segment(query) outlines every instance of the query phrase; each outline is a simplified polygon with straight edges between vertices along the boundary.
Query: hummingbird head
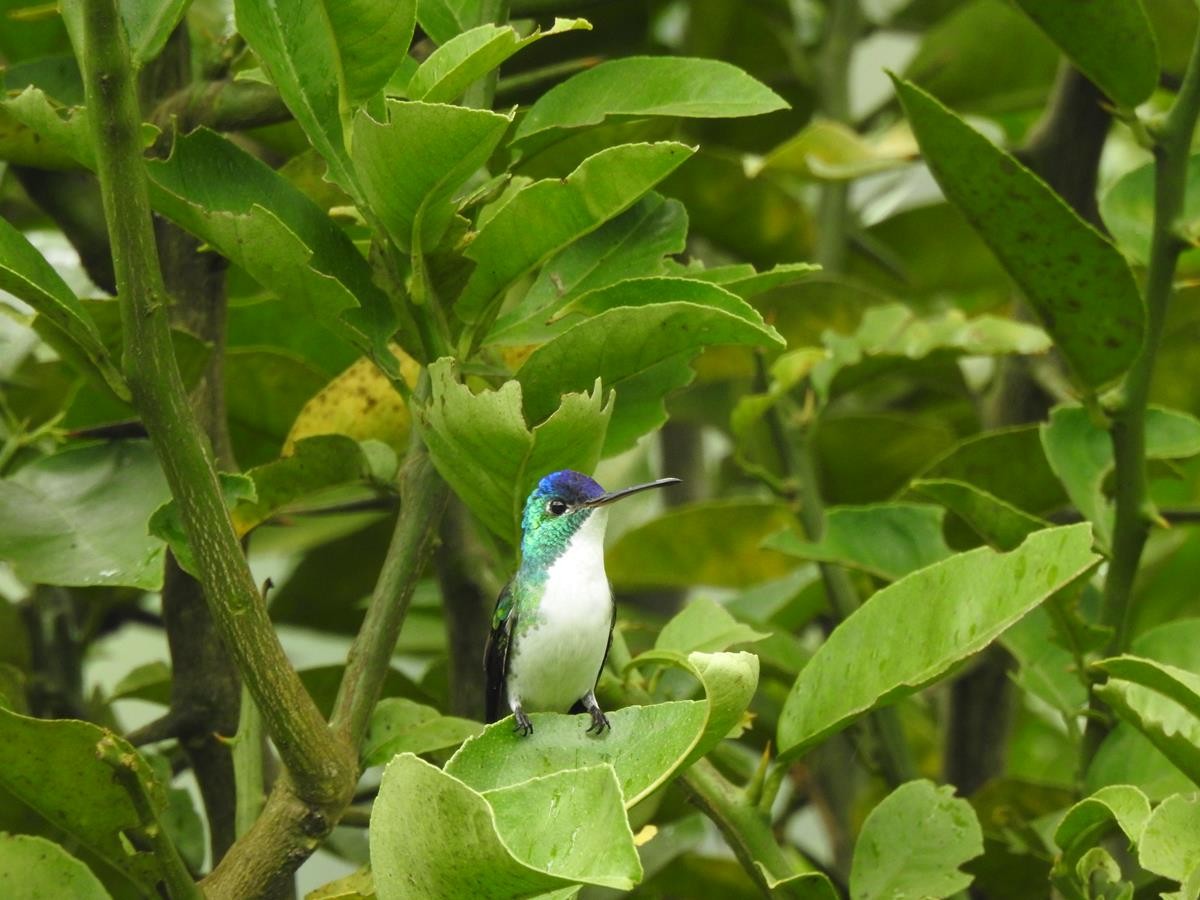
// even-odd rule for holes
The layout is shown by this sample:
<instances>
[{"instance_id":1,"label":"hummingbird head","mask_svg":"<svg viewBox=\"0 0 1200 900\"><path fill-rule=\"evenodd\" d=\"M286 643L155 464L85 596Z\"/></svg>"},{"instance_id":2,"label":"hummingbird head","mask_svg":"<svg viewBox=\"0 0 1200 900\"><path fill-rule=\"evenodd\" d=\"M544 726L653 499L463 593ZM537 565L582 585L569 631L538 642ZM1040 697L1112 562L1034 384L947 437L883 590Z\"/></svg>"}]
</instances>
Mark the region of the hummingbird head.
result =
<instances>
[{"instance_id":1,"label":"hummingbird head","mask_svg":"<svg viewBox=\"0 0 1200 900\"><path fill-rule=\"evenodd\" d=\"M522 555L526 559L549 556L557 557L584 523L595 513L602 517L606 513L607 504L644 490L679 483L678 478L666 478L612 492L608 492L592 478L573 470L561 470L549 474L542 478L527 498L522 519Z\"/></svg>"}]
</instances>

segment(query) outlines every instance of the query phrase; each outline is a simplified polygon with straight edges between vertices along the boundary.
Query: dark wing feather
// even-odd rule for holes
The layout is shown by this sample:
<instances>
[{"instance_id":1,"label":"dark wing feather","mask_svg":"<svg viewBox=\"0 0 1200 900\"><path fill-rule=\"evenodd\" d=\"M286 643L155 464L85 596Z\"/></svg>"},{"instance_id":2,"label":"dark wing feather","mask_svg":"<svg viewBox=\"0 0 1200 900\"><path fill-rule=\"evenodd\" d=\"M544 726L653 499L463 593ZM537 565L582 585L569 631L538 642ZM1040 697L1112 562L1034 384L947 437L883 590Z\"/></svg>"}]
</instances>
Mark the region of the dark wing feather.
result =
<instances>
[{"instance_id":1,"label":"dark wing feather","mask_svg":"<svg viewBox=\"0 0 1200 900\"><path fill-rule=\"evenodd\" d=\"M484 660L485 682L485 720L488 724L504 717L504 690L507 671L507 660L510 643L517 616L512 594L511 580L502 590L498 598L492 620L492 629L485 648Z\"/></svg>"}]
</instances>

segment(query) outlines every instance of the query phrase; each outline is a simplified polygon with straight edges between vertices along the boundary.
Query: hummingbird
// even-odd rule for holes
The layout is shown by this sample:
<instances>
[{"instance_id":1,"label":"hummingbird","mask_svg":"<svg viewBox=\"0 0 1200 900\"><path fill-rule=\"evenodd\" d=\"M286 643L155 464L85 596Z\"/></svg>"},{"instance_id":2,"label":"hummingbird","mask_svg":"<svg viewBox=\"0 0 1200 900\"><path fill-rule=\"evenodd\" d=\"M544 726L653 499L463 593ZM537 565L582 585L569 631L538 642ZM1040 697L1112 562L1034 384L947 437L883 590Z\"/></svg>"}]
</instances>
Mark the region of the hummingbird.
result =
<instances>
[{"instance_id":1,"label":"hummingbird","mask_svg":"<svg viewBox=\"0 0 1200 900\"><path fill-rule=\"evenodd\" d=\"M610 492L587 475L565 469L544 476L526 499L522 519L521 561L516 573L498 596L484 657L486 684L486 720L490 723L502 718L504 705L513 713L516 731L524 736L534 731L527 712L540 711L567 712L580 704L593 721L586 731L599 733L612 727L593 694L611 644L615 609L604 565L604 538L609 504L645 490L681 483L679 478L666 478Z\"/></svg>"}]
</instances>

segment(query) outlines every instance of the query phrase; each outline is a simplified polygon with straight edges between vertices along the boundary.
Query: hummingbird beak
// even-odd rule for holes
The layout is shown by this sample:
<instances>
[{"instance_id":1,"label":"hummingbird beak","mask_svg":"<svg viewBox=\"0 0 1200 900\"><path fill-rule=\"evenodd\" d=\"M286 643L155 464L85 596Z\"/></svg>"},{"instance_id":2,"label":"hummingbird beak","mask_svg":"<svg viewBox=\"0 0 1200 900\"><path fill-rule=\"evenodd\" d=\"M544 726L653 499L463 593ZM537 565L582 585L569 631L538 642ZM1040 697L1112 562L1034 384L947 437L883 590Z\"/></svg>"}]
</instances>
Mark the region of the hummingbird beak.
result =
<instances>
[{"instance_id":1,"label":"hummingbird beak","mask_svg":"<svg viewBox=\"0 0 1200 900\"><path fill-rule=\"evenodd\" d=\"M590 508L602 506L646 490L663 487L675 484L682 483L680 478L669 477L615 491L608 492L581 505Z\"/></svg>"}]
</instances>

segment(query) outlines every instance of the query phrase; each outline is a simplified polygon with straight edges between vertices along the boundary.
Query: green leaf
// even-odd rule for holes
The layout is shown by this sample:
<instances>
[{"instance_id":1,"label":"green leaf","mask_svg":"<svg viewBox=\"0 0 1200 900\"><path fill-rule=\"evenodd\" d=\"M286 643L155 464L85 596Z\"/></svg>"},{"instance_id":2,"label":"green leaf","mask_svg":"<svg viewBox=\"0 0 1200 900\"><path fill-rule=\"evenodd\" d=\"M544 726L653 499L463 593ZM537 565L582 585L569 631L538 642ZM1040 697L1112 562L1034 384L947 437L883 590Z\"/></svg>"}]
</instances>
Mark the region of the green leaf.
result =
<instances>
[{"instance_id":1,"label":"green leaf","mask_svg":"<svg viewBox=\"0 0 1200 900\"><path fill-rule=\"evenodd\" d=\"M170 499L155 510L148 520L147 529L150 534L166 543L182 569L198 579L200 575L181 514L175 499ZM253 502L255 498L255 484L246 474L218 472L218 479L224 501L227 507L231 508L243 500Z\"/></svg>"},{"instance_id":2,"label":"green leaf","mask_svg":"<svg viewBox=\"0 0 1200 900\"><path fill-rule=\"evenodd\" d=\"M70 898L74 900L110 900L111 896L102 884L85 864L72 856L56 843L37 836L0 833L0 885L4 886L5 896L13 900L37 900L41 898Z\"/></svg>"},{"instance_id":3,"label":"green leaf","mask_svg":"<svg viewBox=\"0 0 1200 900\"><path fill-rule=\"evenodd\" d=\"M168 664L160 660L155 660L138 666L127 672L113 688L110 696L111 700L132 698L157 703L164 706L169 705L171 694L171 670Z\"/></svg>"},{"instance_id":4,"label":"green leaf","mask_svg":"<svg viewBox=\"0 0 1200 900\"><path fill-rule=\"evenodd\" d=\"M1132 785L1112 785L1101 789L1072 806L1056 827L1054 841L1062 851L1062 857L1055 863L1054 873L1055 879L1074 879L1079 862L1086 851L1101 842L1114 825L1118 826L1133 846L1138 843L1150 814L1150 804L1144 793Z\"/></svg>"},{"instance_id":5,"label":"green leaf","mask_svg":"<svg viewBox=\"0 0 1200 900\"><path fill-rule=\"evenodd\" d=\"M46 720L25 717L0 709L0 731L5 737L0 743L0 786L55 827L67 833L80 846L97 855L119 875L123 876L151 895L162 876L160 864L153 854L136 850L122 832L136 832L142 823L133 800L114 774L113 768L98 755L98 744L106 740L131 761L140 790L144 794L139 803L159 812L166 806L166 795L147 763L129 744L108 730L86 722L70 720Z\"/></svg>"},{"instance_id":6,"label":"green leaf","mask_svg":"<svg viewBox=\"0 0 1200 900\"><path fill-rule=\"evenodd\" d=\"M758 115L788 108L788 104L771 90L733 65L713 59L659 56L655 57L629 57L608 61L581 72L543 94L524 117L514 137L517 142L553 128L576 128L600 123L610 116L676 116L694 118L728 118Z\"/></svg>"},{"instance_id":7,"label":"green leaf","mask_svg":"<svg viewBox=\"0 0 1200 900\"><path fill-rule=\"evenodd\" d=\"M870 366L879 357L919 359L941 350L961 355L1041 354L1051 349L1049 340L1040 328L1007 319L985 316L969 320L959 310L950 310L934 316L922 317L902 304L891 304L867 310L856 332L850 335L827 332L823 337L827 356L813 367L811 380L820 398L826 402L834 389L838 376L852 367Z\"/></svg>"},{"instance_id":8,"label":"green leaf","mask_svg":"<svg viewBox=\"0 0 1200 900\"><path fill-rule=\"evenodd\" d=\"M682 768L709 752L742 718L758 683L758 659L753 653L692 653L685 657L671 651L656 651L639 657L638 664L660 662L683 667L703 684L706 700L678 700L607 711L612 728L600 736L587 734L587 715L532 714L536 738L530 741L514 734L510 718L488 726L482 734L465 742L446 765L446 771L481 792L508 786L573 767L609 764L615 770L627 808L633 806L664 784Z\"/></svg>"},{"instance_id":9,"label":"green leaf","mask_svg":"<svg viewBox=\"0 0 1200 900\"><path fill-rule=\"evenodd\" d=\"M0 287L31 306L53 326L60 339L69 342L96 368L106 383L120 399L128 402L130 398L128 386L101 339L95 325L78 299L54 269L28 240L4 218L0 218Z\"/></svg>"},{"instance_id":10,"label":"green leaf","mask_svg":"<svg viewBox=\"0 0 1200 900\"><path fill-rule=\"evenodd\" d=\"M654 644L655 650L670 650L683 654L694 652L721 652L734 645L759 641L768 635L738 621L720 604L708 598L699 598L691 601L664 625Z\"/></svg>"},{"instance_id":11,"label":"green leaf","mask_svg":"<svg viewBox=\"0 0 1200 900\"><path fill-rule=\"evenodd\" d=\"M1102 195L1100 203L1102 217L1118 246L1135 262L1144 266L1149 262L1154 216L1155 164L1151 162L1125 174ZM1200 154L1188 158L1183 197L1184 206L1176 225L1181 235L1194 243L1200 236Z\"/></svg>"},{"instance_id":12,"label":"green leaf","mask_svg":"<svg viewBox=\"0 0 1200 900\"><path fill-rule=\"evenodd\" d=\"M600 380L590 384L591 391L562 395L560 404L546 416L537 418L522 416L522 385L509 380L498 390L475 393L455 380L452 360L445 358L429 366L433 395L428 405L418 411L418 423L435 466L458 495L494 533L513 544L519 543L519 527L524 501L537 481L550 472L566 468L590 473L598 462L612 410L612 401L605 402ZM526 421L537 423L530 429Z\"/></svg>"},{"instance_id":13,"label":"green leaf","mask_svg":"<svg viewBox=\"0 0 1200 900\"><path fill-rule=\"evenodd\" d=\"M1135 656L1127 655L1104 660L1093 665L1110 676L1105 683L1095 688L1097 694L1124 719L1140 731L1173 763L1196 784L1200 786L1200 676L1174 666Z\"/></svg>"},{"instance_id":14,"label":"green leaf","mask_svg":"<svg viewBox=\"0 0 1200 900\"><path fill-rule=\"evenodd\" d=\"M694 150L674 141L649 144L630 144L607 148L587 158L564 179L552 178L537 181L516 192L482 227L463 255L477 263L455 305L458 316L470 324L488 316L496 300L516 279L575 240L587 234L626 209L690 157Z\"/></svg>"},{"instance_id":15,"label":"green leaf","mask_svg":"<svg viewBox=\"0 0 1200 900\"><path fill-rule=\"evenodd\" d=\"M443 716L434 708L404 698L394 697L381 700L373 709L361 752L362 765L369 766L385 764L399 753L425 754L432 751L455 747L483 730L483 725L470 720L452 716Z\"/></svg>"},{"instance_id":16,"label":"green leaf","mask_svg":"<svg viewBox=\"0 0 1200 900\"><path fill-rule=\"evenodd\" d=\"M1144 311L1140 295L1126 261L1107 239L1083 220L1039 178L919 88L897 79L895 86L930 168L950 201L961 210L1018 283L1072 369L1085 387L1096 389L1118 378L1129 368L1141 345L1144 326Z\"/></svg>"},{"instance_id":17,"label":"green leaf","mask_svg":"<svg viewBox=\"0 0 1200 900\"><path fill-rule=\"evenodd\" d=\"M1097 541L1104 547L1108 547L1112 538L1114 512L1103 491L1104 480L1114 467L1112 443L1108 431L1094 422L1087 409L1075 406L1060 406L1052 410L1049 421L1040 426L1041 439L1047 460L1078 510L1094 524ZM1188 414L1152 406L1147 409L1145 427L1146 458L1151 459L1180 459L1200 454L1200 421Z\"/></svg>"},{"instance_id":18,"label":"green leaf","mask_svg":"<svg viewBox=\"0 0 1200 900\"><path fill-rule=\"evenodd\" d=\"M965 889L974 878L959 869L963 864L983 854L983 835L975 812L966 800L955 797L953 786L938 787L926 779L902 784L879 803L866 818L856 844L850 876L850 895L853 900L886 900L903 897L944 898Z\"/></svg>"},{"instance_id":19,"label":"green leaf","mask_svg":"<svg viewBox=\"0 0 1200 900\"><path fill-rule=\"evenodd\" d=\"M387 766L373 807L370 834L371 862L377 896L382 900L423 900L430 897L506 898L531 895L583 883L629 890L641 877L641 869L611 767L574 768L485 795L412 755L403 753Z\"/></svg>"},{"instance_id":20,"label":"green leaf","mask_svg":"<svg viewBox=\"0 0 1200 900\"><path fill-rule=\"evenodd\" d=\"M370 117L364 110L354 120L353 162L365 196L374 212L379 216L396 246L407 253L415 246L432 248L440 241L455 211L450 198L488 159L512 120L492 112L444 105L387 100L383 123ZM413 234L419 224L420 234Z\"/></svg>"},{"instance_id":21,"label":"green leaf","mask_svg":"<svg viewBox=\"0 0 1200 900\"><path fill-rule=\"evenodd\" d=\"M606 567L611 580L621 590L699 586L742 587L787 574L795 565L778 553L761 549L762 539L792 524L792 517L784 505L755 500L729 498L672 508L653 520L623 533L608 552Z\"/></svg>"},{"instance_id":22,"label":"green leaf","mask_svg":"<svg viewBox=\"0 0 1200 900\"><path fill-rule=\"evenodd\" d=\"M524 47L545 37L575 30L591 30L591 24L585 19L555 18L552 27L546 31L536 28L523 38L514 27L484 24L456 36L440 46L422 62L407 85L406 93L411 100L432 103L448 103L457 100L473 82L486 75Z\"/></svg>"},{"instance_id":23,"label":"green leaf","mask_svg":"<svg viewBox=\"0 0 1200 900\"><path fill-rule=\"evenodd\" d=\"M833 507L827 510L825 532L818 542L805 541L794 531L786 531L768 538L764 546L804 559L832 563L861 570L886 580L895 580L953 555L942 535L942 522L945 510L940 507L922 504L894 503L852 507Z\"/></svg>"},{"instance_id":24,"label":"green leaf","mask_svg":"<svg viewBox=\"0 0 1200 900\"><path fill-rule=\"evenodd\" d=\"M1010 554L998 554L986 547L962 553L910 575L881 590L833 631L795 681L780 717L778 735L781 757L795 757L873 708L892 702L938 680L955 664L981 650L1035 606L1091 569L1101 559L1091 552L1091 528L1086 523L1036 532ZM893 639L897 622L904 622L906 640L899 644ZM868 657L862 654L863 647L872 648Z\"/></svg>"},{"instance_id":25,"label":"green leaf","mask_svg":"<svg viewBox=\"0 0 1200 900\"><path fill-rule=\"evenodd\" d=\"M78 586L112 585L157 590L161 586L163 545L147 534L146 523L156 507L169 498L169 491L148 441L123 441L64 450L26 465L9 478L0 481L0 557L11 563L20 577L32 583Z\"/></svg>"},{"instance_id":26,"label":"green leaf","mask_svg":"<svg viewBox=\"0 0 1200 900\"><path fill-rule=\"evenodd\" d=\"M336 48L337 66L332 70L338 77L341 94L340 106L343 122L349 122L349 110L362 105L382 90L401 63L406 59L415 29L417 0L321 0ZM283 7L287 3L274 0Z\"/></svg>"},{"instance_id":27,"label":"green leaf","mask_svg":"<svg viewBox=\"0 0 1200 900\"><path fill-rule=\"evenodd\" d=\"M975 485L949 479L917 479L910 484L912 490L941 504L958 516L990 546L1005 552L1015 549L1031 533L1050 526L1046 521L1023 511Z\"/></svg>"},{"instance_id":28,"label":"green leaf","mask_svg":"<svg viewBox=\"0 0 1200 900\"><path fill-rule=\"evenodd\" d=\"M139 69L160 54L168 39L184 15L189 5L188 0L122 0L118 7L128 36L131 59L134 69Z\"/></svg>"},{"instance_id":29,"label":"green leaf","mask_svg":"<svg viewBox=\"0 0 1200 900\"><path fill-rule=\"evenodd\" d=\"M1138 848L1139 863L1147 870L1179 882L1185 882L1200 866L1200 793L1174 795L1164 800L1151 814L1142 833Z\"/></svg>"},{"instance_id":30,"label":"green leaf","mask_svg":"<svg viewBox=\"0 0 1200 900\"><path fill-rule=\"evenodd\" d=\"M663 397L693 380L691 361L704 347L721 345L782 346L782 337L746 302L715 285L678 278L649 278L624 281L591 293L574 302L573 311L599 311L535 350L516 374L525 391L526 412L534 420L550 411L561 393L582 389L598 376L616 392L616 407L604 450L606 457L630 448L639 437L667 421Z\"/></svg>"},{"instance_id":31,"label":"green leaf","mask_svg":"<svg viewBox=\"0 0 1200 900\"><path fill-rule=\"evenodd\" d=\"M350 339L388 371L396 371L395 359L385 345L395 328L389 300L373 282L369 266L347 236L332 222L322 209L265 164L226 139L204 128L177 138L169 159L147 161L153 206L182 227L213 246L269 290L275 292L295 313L338 325Z\"/></svg>"},{"instance_id":32,"label":"green leaf","mask_svg":"<svg viewBox=\"0 0 1200 900\"><path fill-rule=\"evenodd\" d=\"M497 344L535 344L557 333L545 322L551 313L587 293L625 280L666 274L665 256L684 252L687 233L687 213L680 202L652 192L621 214L568 246L544 264L534 283L515 307L499 316L487 341Z\"/></svg>"},{"instance_id":33,"label":"green leaf","mask_svg":"<svg viewBox=\"0 0 1200 900\"><path fill-rule=\"evenodd\" d=\"M1083 74L1120 106L1132 108L1148 98L1159 84L1159 65L1155 37L1139 0L1104 0L1079 4L1042 3L1035 0L1017 0L1018 5L1060 48Z\"/></svg>"},{"instance_id":34,"label":"green leaf","mask_svg":"<svg viewBox=\"0 0 1200 900\"><path fill-rule=\"evenodd\" d=\"M868 140L846 124L826 119L815 119L785 142L775 147L764 157L747 157L745 164L747 173L753 177L763 172L784 173L806 179L829 181L845 181L892 169L908 163L918 152L911 134L893 133L885 135L883 140Z\"/></svg>"},{"instance_id":35,"label":"green leaf","mask_svg":"<svg viewBox=\"0 0 1200 900\"><path fill-rule=\"evenodd\" d=\"M820 266L808 263L782 263L760 272L754 271L752 267L731 277L712 278L714 270L701 270L698 274L682 273L687 277L696 277L702 280L710 280L746 300L780 287L802 281L821 271Z\"/></svg>"},{"instance_id":36,"label":"green leaf","mask_svg":"<svg viewBox=\"0 0 1200 900\"><path fill-rule=\"evenodd\" d=\"M476 24L480 11L478 0L418 0L417 11L417 18L422 28L436 44L444 44L460 33L467 30Z\"/></svg>"}]
</instances>

